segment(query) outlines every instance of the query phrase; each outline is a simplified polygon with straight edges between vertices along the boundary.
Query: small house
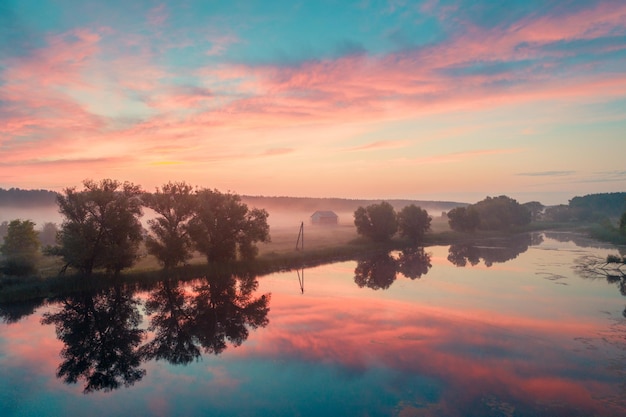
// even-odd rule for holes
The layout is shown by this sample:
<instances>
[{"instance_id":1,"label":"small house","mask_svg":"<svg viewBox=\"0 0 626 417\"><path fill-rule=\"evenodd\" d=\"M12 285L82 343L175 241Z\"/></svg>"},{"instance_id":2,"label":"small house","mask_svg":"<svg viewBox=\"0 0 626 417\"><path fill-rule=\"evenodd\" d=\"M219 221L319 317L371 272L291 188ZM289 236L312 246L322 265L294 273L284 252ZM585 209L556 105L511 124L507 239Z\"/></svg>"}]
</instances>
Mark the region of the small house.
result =
<instances>
[{"instance_id":1,"label":"small house","mask_svg":"<svg viewBox=\"0 0 626 417\"><path fill-rule=\"evenodd\" d=\"M311 215L311 223L315 225L336 225L338 222L338 216L332 211L317 211Z\"/></svg>"}]
</instances>

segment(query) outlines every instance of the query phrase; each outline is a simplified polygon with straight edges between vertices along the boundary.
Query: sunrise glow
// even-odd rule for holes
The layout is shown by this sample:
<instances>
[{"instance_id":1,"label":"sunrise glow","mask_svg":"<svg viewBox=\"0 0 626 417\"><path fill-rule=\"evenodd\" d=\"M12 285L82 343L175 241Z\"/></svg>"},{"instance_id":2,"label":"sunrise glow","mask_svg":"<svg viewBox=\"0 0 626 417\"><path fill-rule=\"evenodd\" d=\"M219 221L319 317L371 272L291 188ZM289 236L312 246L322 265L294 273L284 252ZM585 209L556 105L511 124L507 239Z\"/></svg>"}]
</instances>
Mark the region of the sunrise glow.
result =
<instances>
[{"instance_id":1,"label":"sunrise glow","mask_svg":"<svg viewBox=\"0 0 626 417\"><path fill-rule=\"evenodd\" d=\"M626 190L626 3L619 1L530 2L448 1L265 2L141 1L42 1L4 1L0 8L0 187L43 188L58 191L87 179L112 178L134 182L149 190L170 180L184 180L195 185L251 195L368 198L414 198L475 202L488 195L507 194L523 202L537 199L546 204L566 203L572 196Z\"/></svg>"}]
</instances>

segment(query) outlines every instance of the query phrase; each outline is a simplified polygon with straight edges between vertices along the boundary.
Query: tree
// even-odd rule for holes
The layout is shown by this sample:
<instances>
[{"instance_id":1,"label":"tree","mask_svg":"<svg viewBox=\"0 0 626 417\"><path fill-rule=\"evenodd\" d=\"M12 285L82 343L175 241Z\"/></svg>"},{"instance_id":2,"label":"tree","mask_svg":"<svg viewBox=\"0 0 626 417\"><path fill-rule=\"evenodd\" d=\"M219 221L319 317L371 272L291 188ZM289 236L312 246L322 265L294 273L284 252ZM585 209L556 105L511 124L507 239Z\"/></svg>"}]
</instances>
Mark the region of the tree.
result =
<instances>
[{"instance_id":1,"label":"tree","mask_svg":"<svg viewBox=\"0 0 626 417\"><path fill-rule=\"evenodd\" d=\"M366 208L360 207L354 212L354 223L359 234L368 237L375 241L387 241L396 233L398 226L397 216L393 207L388 203L383 201L379 204L368 205Z\"/></svg>"},{"instance_id":2,"label":"tree","mask_svg":"<svg viewBox=\"0 0 626 417\"><path fill-rule=\"evenodd\" d=\"M619 230L621 234L626 236L626 210L621 216L619 224Z\"/></svg>"},{"instance_id":3,"label":"tree","mask_svg":"<svg viewBox=\"0 0 626 417\"><path fill-rule=\"evenodd\" d=\"M569 206L560 204L562 205L551 206L546 208L545 211L544 218L549 221L560 222L568 222L572 220L573 215L572 211Z\"/></svg>"},{"instance_id":4,"label":"tree","mask_svg":"<svg viewBox=\"0 0 626 417\"><path fill-rule=\"evenodd\" d=\"M525 203L521 205L525 207L530 211L531 215L531 221L536 221L540 218L542 213L545 208L545 206L541 203L537 201L533 201Z\"/></svg>"},{"instance_id":5,"label":"tree","mask_svg":"<svg viewBox=\"0 0 626 417\"><path fill-rule=\"evenodd\" d=\"M38 237L42 247L51 246L56 245L57 241L58 228L56 224L51 222L45 222L40 232L38 233Z\"/></svg>"},{"instance_id":6,"label":"tree","mask_svg":"<svg viewBox=\"0 0 626 417\"><path fill-rule=\"evenodd\" d=\"M187 226L194 213L196 199L194 195L192 186L182 182L173 183L169 182L152 194L145 194L143 198L145 206L155 211L160 216L147 222L153 235L148 235L146 239L146 247L149 253L155 256L166 269L184 262L191 258L192 241L189 236Z\"/></svg>"},{"instance_id":7,"label":"tree","mask_svg":"<svg viewBox=\"0 0 626 417\"><path fill-rule=\"evenodd\" d=\"M483 200L471 206L477 211L480 220L479 224L479 228L485 230L508 230L512 227L525 225L530 223L531 219L531 214L528 208L521 205L515 200L507 196L502 195L497 197L487 197Z\"/></svg>"},{"instance_id":8,"label":"tree","mask_svg":"<svg viewBox=\"0 0 626 417\"><path fill-rule=\"evenodd\" d=\"M6 235L8 231L9 222L8 221L4 221L0 223L0 239L3 239Z\"/></svg>"},{"instance_id":9,"label":"tree","mask_svg":"<svg viewBox=\"0 0 626 417\"><path fill-rule=\"evenodd\" d=\"M141 193L140 187L127 182L122 183L107 178L98 182L84 180L84 191L78 191L74 188L67 188L58 199L61 214L65 216L59 235L60 248L59 252L68 266L77 268L86 275L90 275L94 269L103 268L110 272L118 273L123 269L131 266L137 259L138 247L142 237L142 228L138 218L143 214L140 197Z\"/></svg>"},{"instance_id":10,"label":"tree","mask_svg":"<svg viewBox=\"0 0 626 417\"><path fill-rule=\"evenodd\" d=\"M458 207L451 210L447 214L450 227L455 231L466 232L474 232L478 227L480 223L479 213L472 207Z\"/></svg>"},{"instance_id":11,"label":"tree","mask_svg":"<svg viewBox=\"0 0 626 417\"><path fill-rule=\"evenodd\" d=\"M35 268L35 263L39 247L39 242L37 234L34 229L35 223L29 220L21 220L17 219L12 221L8 224L7 231L3 244L0 248L0 252L5 258L2 263L2 269L6 274L20 276L34 272Z\"/></svg>"},{"instance_id":12,"label":"tree","mask_svg":"<svg viewBox=\"0 0 626 417\"><path fill-rule=\"evenodd\" d=\"M197 250L205 255L209 263L231 261L236 259L238 253L244 261L254 259L258 251L256 242L270 242L269 227L267 220L268 214L266 210L258 209L249 210L246 204L242 203L239 196L231 193L223 194L216 190L202 189L196 193L197 201L196 211L188 226L189 234Z\"/></svg>"},{"instance_id":13,"label":"tree","mask_svg":"<svg viewBox=\"0 0 626 417\"><path fill-rule=\"evenodd\" d=\"M401 236L408 238L414 243L416 243L423 239L424 235L430 228L432 218L428 215L427 211L413 204L404 207L398 214L398 228Z\"/></svg>"}]
</instances>

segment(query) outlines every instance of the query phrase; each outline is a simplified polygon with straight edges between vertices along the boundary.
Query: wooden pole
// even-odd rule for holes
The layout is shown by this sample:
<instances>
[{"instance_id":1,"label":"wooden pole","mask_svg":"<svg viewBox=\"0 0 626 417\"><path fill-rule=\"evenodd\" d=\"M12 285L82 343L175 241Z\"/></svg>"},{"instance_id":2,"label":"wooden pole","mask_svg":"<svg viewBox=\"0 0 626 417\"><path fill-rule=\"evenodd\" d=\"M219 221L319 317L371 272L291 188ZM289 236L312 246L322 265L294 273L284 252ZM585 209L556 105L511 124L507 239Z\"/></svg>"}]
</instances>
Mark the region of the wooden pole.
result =
<instances>
[{"instance_id":1,"label":"wooden pole","mask_svg":"<svg viewBox=\"0 0 626 417\"><path fill-rule=\"evenodd\" d=\"M303 251L304 249L304 224L302 221L301 223L298 238L296 244L296 250L300 250L300 247Z\"/></svg>"}]
</instances>

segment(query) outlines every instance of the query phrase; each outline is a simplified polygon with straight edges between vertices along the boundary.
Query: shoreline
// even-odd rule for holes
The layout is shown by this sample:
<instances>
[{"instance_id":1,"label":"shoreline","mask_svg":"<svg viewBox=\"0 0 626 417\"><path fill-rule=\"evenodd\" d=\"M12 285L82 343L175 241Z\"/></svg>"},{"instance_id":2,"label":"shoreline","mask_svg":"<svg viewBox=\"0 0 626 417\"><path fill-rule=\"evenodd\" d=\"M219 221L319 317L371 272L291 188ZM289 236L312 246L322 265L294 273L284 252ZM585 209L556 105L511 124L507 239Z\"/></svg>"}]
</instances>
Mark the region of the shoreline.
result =
<instances>
[{"instance_id":1,"label":"shoreline","mask_svg":"<svg viewBox=\"0 0 626 417\"><path fill-rule=\"evenodd\" d=\"M290 271L332 263L360 259L379 253L418 247L461 244L470 245L492 240L512 239L517 236L535 232L570 232L600 242L609 243L616 246L625 245L625 241L609 241L594 236L592 225L581 225L573 228L571 224L545 224L535 223L523 229L505 232L499 231L479 231L472 233L463 233L451 231L429 232L419 245L397 237L385 242L373 242L361 237L333 245L327 245L301 251L283 249L278 251L269 251L261 254L253 261L235 261L223 264L210 264L205 261L179 266L168 270L155 266L141 268L136 266L116 276L97 271L87 278L78 273L59 274L41 273L34 276L22 277L0 276L0 303L16 303L39 300L43 303L47 299L53 299L84 291L95 291L108 288L112 285L127 285L139 288L151 287L165 280L188 281L203 276L219 274L250 274L260 277L278 272ZM46 269L51 270L52 265Z\"/></svg>"}]
</instances>

